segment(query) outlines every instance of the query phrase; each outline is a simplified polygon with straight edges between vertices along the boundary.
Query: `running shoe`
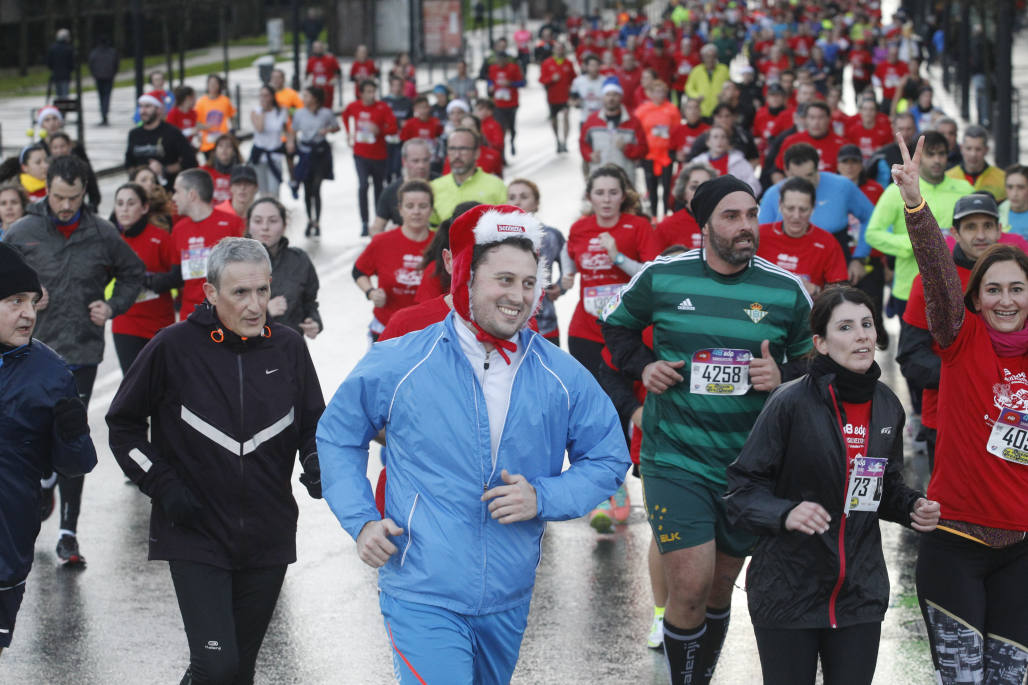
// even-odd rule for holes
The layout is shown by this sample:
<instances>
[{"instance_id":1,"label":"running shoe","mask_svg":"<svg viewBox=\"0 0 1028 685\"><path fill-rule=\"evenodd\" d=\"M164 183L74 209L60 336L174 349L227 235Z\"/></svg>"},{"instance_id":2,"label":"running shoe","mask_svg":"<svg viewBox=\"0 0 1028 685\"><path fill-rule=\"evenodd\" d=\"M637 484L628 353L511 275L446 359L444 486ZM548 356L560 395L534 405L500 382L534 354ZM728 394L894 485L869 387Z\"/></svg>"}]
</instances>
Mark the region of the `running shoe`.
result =
<instances>
[{"instance_id":1,"label":"running shoe","mask_svg":"<svg viewBox=\"0 0 1028 685\"><path fill-rule=\"evenodd\" d=\"M647 644L648 648L657 650L663 648L664 641L663 616L654 615L652 626L647 639Z\"/></svg>"},{"instance_id":2,"label":"running shoe","mask_svg":"<svg viewBox=\"0 0 1028 685\"><path fill-rule=\"evenodd\" d=\"M40 521L46 521L51 515L55 507L55 499L54 495L55 485L48 487L42 485L40 500Z\"/></svg>"},{"instance_id":3,"label":"running shoe","mask_svg":"<svg viewBox=\"0 0 1028 685\"><path fill-rule=\"evenodd\" d=\"M85 566L86 562L85 558L80 553L76 536L67 534L63 534L60 538L57 544L56 551L59 561L62 565L69 566Z\"/></svg>"},{"instance_id":4,"label":"running shoe","mask_svg":"<svg viewBox=\"0 0 1028 685\"><path fill-rule=\"evenodd\" d=\"M623 483L610 499L613 517L616 523L623 524L627 522L631 512L631 506L626 488Z\"/></svg>"},{"instance_id":5,"label":"running shoe","mask_svg":"<svg viewBox=\"0 0 1028 685\"><path fill-rule=\"evenodd\" d=\"M608 533L612 530L611 505L610 498L600 503L589 515L589 525L599 533Z\"/></svg>"}]
</instances>

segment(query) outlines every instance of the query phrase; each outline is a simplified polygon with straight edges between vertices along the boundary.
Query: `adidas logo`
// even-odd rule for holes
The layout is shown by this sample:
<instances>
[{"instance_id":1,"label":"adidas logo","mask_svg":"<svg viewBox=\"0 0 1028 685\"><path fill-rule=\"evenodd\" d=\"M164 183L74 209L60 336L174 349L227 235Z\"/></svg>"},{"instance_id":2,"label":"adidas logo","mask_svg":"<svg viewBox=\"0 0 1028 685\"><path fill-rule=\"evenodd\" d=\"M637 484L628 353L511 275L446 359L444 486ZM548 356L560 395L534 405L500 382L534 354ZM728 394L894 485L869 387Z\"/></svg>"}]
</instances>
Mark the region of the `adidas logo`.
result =
<instances>
[{"instance_id":1,"label":"adidas logo","mask_svg":"<svg viewBox=\"0 0 1028 685\"><path fill-rule=\"evenodd\" d=\"M686 298L678 305L677 309L684 311L695 311L695 307L692 303L690 298Z\"/></svg>"}]
</instances>

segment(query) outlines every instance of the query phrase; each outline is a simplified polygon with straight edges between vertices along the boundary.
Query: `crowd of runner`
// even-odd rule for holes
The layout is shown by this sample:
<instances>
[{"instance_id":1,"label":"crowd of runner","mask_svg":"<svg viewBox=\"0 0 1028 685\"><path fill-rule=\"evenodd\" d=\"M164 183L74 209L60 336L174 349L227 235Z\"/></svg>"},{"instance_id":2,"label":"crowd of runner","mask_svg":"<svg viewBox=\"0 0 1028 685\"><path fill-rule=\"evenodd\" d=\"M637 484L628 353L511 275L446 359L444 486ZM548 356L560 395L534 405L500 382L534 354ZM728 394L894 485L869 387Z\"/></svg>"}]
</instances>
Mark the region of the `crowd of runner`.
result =
<instances>
[{"instance_id":1,"label":"crowd of runner","mask_svg":"<svg viewBox=\"0 0 1028 685\"><path fill-rule=\"evenodd\" d=\"M86 415L109 321L124 379L107 414L111 450L128 478L153 500L149 558L168 561L190 649L184 683L252 683L256 659L295 546L297 507L289 483L297 459L309 495L325 499L367 564L379 568L380 603L399 682L509 683L525 628L545 522L585 516L601 536L629 521L628 472L640 479L652 536L647 562L655 610L639 641L663 652L672 684L711 682L730 623L732 589L748 556L747 600L765 684L814 683L819 663L825 684L871 683L889 593L879 519L918 531L917 592L939 683L1023 683L1028 672L1028 510L1022 504L1028 473L1028 166L990 166L988 129L959 125L935 106L926 64L940 50L931 28L882 14L877 2L794 3L672 0L659 18L624 12L609 23L572 14L497 40L476 72L461 60L454 76L421 94L407 54L388 68L359 47L347 72L321 41L313 41L300 93L275 69L243 118L253 139L243 154L222 76L211 74L202 97L155 74L126 139L125 182L116 189L110 217L99 217L100 190L84 149L64 132L60 110L40 107L34 141L0 166L0 512L0 650L10 644L39 528L60 501L57 555L63 565L85 567L77 530L85 475L97 462ZM322 333L318 272L304 249L289 243L283 194L303 195L307 240L354 224L322 213L321 184L334 178L336 140L352 150L363 248L351 273L370 310L369 351L326 405L305 340ZM516 157L519 104L540 93L544 89L556 156L579 155L586 188L581 217L568 226L546 226L536 215L543 202L581 202L526 178L503 179ZM909 403L887 386L875 356L890 345L883 319L900 318L895 357ZM920 450L931 465L927 493L904 483L904 458ZM370 441L380 442L383 468L374 489L366 477ZM572 319L560 323L553 303L577 286Z\"/></svg>"}]
</instances>

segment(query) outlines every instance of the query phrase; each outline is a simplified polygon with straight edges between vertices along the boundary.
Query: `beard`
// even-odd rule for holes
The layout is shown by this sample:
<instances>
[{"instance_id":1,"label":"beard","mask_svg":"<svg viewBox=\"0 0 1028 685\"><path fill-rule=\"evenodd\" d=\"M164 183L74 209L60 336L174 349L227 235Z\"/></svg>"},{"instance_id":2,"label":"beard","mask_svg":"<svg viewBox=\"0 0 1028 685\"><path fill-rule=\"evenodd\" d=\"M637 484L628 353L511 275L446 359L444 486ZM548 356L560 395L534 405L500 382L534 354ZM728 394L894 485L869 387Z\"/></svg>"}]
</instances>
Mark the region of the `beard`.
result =
<instances>
[{"instance_id":1,"label":"beard","mask_svg":"<svg viewBox=\"0 0 1028 685\"><path fill-rule=\"evenodd\" d=\"M712 226L708 231L709 246L720 259L733 266L742 266L748 263L756 253L759 237L758 233L748 230L744 230L731 239L722 238ZM736 241L747 238L751 241L751 247L736 247Z\"/></svg>"}]
</instances>

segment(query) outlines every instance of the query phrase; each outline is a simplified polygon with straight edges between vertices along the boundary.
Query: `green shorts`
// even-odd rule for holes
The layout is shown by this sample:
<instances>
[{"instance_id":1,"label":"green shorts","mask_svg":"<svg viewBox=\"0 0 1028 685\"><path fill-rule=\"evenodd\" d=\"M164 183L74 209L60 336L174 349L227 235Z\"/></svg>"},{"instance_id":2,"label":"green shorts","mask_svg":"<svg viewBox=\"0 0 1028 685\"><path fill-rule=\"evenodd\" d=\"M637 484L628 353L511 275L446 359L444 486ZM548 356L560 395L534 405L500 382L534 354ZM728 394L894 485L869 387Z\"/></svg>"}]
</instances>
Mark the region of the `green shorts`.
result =
<instances>
[{"instance_id":1,"label":"green shorts","mask_svg":"<svg viewBox=\"0 0 1028 685\"><path fill-rule=\"evenodd\" d=\"M685 474L681 477L672 478L643 472L642 479L645 506L654 536L661 554L696 546L715 540L717 550L735 557L742 558L749 555L757 540L757 536L731 527L727 522L722 497L723 488Z\"/></svg>"}]
</instances>

